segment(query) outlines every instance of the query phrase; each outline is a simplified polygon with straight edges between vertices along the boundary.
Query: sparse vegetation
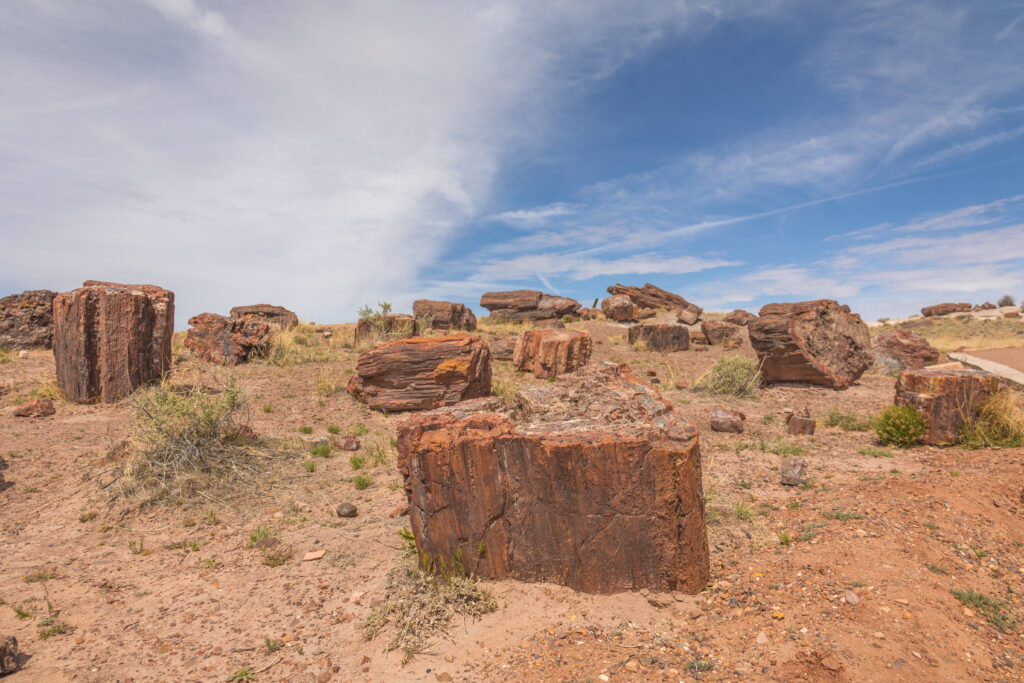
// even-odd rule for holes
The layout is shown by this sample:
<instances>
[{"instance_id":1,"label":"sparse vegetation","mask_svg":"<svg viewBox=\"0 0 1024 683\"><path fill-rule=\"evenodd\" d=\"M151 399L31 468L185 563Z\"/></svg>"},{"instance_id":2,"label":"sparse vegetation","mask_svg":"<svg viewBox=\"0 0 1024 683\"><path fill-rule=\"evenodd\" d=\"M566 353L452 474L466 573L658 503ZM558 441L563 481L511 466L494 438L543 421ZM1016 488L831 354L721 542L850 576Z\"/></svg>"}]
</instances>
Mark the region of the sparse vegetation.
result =
<instances>
[{"instance_id":1,"label":"sparse vegetation","mask_svg":"<svg viewBox=\"0 0 1024 683\"><path fill-rule=\"evenodd\" d=\"M318 376L316 390L320 396L327 397L334 395L339 390L336 382L331 376L330 372L327 368L323 368Z\"/></svg>"},{"instance_id":2,"label":"sparse vegetation","mask_svg":"<svg viewBox=\"0 0 1024 683\"><path fill-rule=\"evenodd\" d=\"M356 470L360 470L364 467L366 460L365 456L358 454L354 454L350 457L349 462L352 468Z\"/></svg>"},{"instance_id":3,"label":"sparse vegetation","mask_svg":"<svg viewBox=\"0 0 1024 683\"><path fill-rule=\"evenodd\" d=\"M369 433L369 428L365 424L361 423L356 423L349 431L350 434L356 436L361 436L365 435Z\"/></svg>"},{"instance_id":4,"label":"sparse vegetation","mask_svg":"<svg viewBox=\"0 0 1024 683\"><path fill-rule=\"evenodd\" d=\"M1005 387L986 398L979 407L977 415L965 421L962 433L962 442L965 447L972 449L996 447L1001 448L1016 448L1024 446L1024 406L1019 393Z\"/></svg>"},{"instance_id":5,"label":"sparse vegetation","mask_svg":"<svg viewBox=\"0 0 1024 683\"><path fill-rule=\"evenodd\" d=\"M871 457L878 458L882 457L889 458L895 457L895 453L891 451L873 446L866 446L858 449L859 454Z\"/></svg>"},{"instance_id":6,"label":"sparse vegetation","mask_svg":"<svg viewBox=\"0 0 1024 683\"><path fill-rule=\"evenodd\" d=\"M767 441L763 439L760 442L760 450L763 452L769 452L777 455L786 456L796 456L803 455L806 451L801 445L790 443L782 439L776 439L773 441Z\"/></svg>"},{"instance_id":7,"label":"sparse vegetation","mask_svg":"<svg viewBox=\"0 0 1024 683\"><path fill-rule=\"evenodd\" d=\"M991 623L1002 632L1014 631L1016 627L1016 619L1003 602L998 601L972 589L965 590L953 589L952 594L963 604L977 610L987 617Z\"/></svg>"},{"instance_id":8,"label":"sparse vegetation","mask_svg":"<svg viewBox=\"0 0 1024 683\"><path fill-rule=\"evenodd\" d=\"M84 523L90 521L96 517L97 513L93 511L83 512L79 517L79 522Z\"/></svg>"},{"instance_id":9,"label":"sparse vegetation","mask_svg":"<svg viewBox=\"0 0 1024 683\"><path fill-rule=\"evenodd\" d=\"M716 362L712 368L701 376L693 385L693 391L700 393L718 396L731 396L741 398L756 398L761 384L760 365L755 360L736 355L722 358Z\"/></svg>"},{"instance_id":10,"label":"sparse vegetation","mask_svg":"<svg viewBox=\"0 0 1024 683\"><path fill-rule=\"evenodd\" d=\"M332 451L331 446L325 444L314 447L310 451L311 455L317 457L329 457Z\"/></svg>"},{"instance_id":11,"label":"sparse vegetation","mask_svg":"<svg viewBox=\"0 0 1024 683\"><path fill-rule=\"evenodd\" d=\"M313 433L313 427L304 425L299 427L298 430L300 433L308 435Z\"/></svg>"},{"instance_id":12,"label":"sparse vegetation","mask_svg":"<svg viewBox=\"0 0 1024 683\"><path fill-rule=\"evenodd\" d=\"M791 543L791 538L790 534L786 531L780 531L778 534L778 541L780 545L788 547Z\"/></svg>"},{"instance_id":13,"label":"sparse vegetation","mask_svg":"<svg viewBox=\"0 0 1024 683\"><path fill-rule=\"evenodd\" d=\"M364 448L370 463L374 467L386 464L394 456L396 444L395 440L379 436L376 436L367 442Z\"/></svg>"},{"instance_id":14,"label":"sparse vegetation","mask_svg":"<svg viewBox=\"0 0 1024 683\"><path fill-rule=\"evenodd\" d=\"M836 427L848 431L869 431L871 427L871 421L867 419L863 419L852 413L847 413L834 408L828 414L825 420L825 426Z\"/></svg>"},{"instance_id":15,"label":"sparse vegetation","mask_svg":"<svg viewBox=\"0 0 1024 683\"><path fill-rule=\"evenodd\" d=\"M253 360L279 366L287 366L308 363L324 363L334 359L335 355L328 340L315 332L314 325L300 324L289 328L276 330L272 333L264 352L253 355Z\"/></svg>"},{"instance_id":16,"label":"sparse vegetation","mask_svg":"<svg viewBox=\"0 0 1024 683\"><path fill-rule=\"evenodd\" d=\"M228 680L228 683L247 683L257 681L257 677L250 665L234 672Z\"/></svg>"},{"instance_id":17,"label":"sparse vegetation","mask_svg":"<svg viewBox=\"0 0 1024 683\"><path fill-rule=\"evenodd\" d=\"M336 425L329 425L326 429L328 433L333 435L337 435L341 433L341 428Z\"/></svg>"},{"instance_id":18,"label":"sparse vegetation","mask_svg":"<svg viewBox=\"0 0 1024 683\"><path fill-rule=\"evenodd\" d=\"M357 490L364 490L369 487L372 483L372 479L368 476L364 475L358 475L353 478L353 484Z\"/></svg>"},{"instance_id":19,"label":"sparse vegetation","mask_svg":"<svg viewBox=\"0 0 1024 683\"><path fill-rule=\"evenodd\" d=\"M294 550L289 546L281 547L277 546L273 546L263 550L263 564L269 567L278 567L287 563L294 556Z\"/></svg>"},{"instance_id":20,"label":"sparse vegetation","mask_svg":"<svg viewBox=\"0 0 1024 683\"><path fill-rule=\"evenodd\" d=\"M304 465L305 470L310 473L314 473L317 468L317 463L311 460L305 462Z\"/></svg>"},{"instance_id":21,"label":"sparse vegetation","mask_svg":"<svg viewBox=\"0 0 1024 683\"><path fill-rule=\"evenodd\" d=\"M927 429L926 418L913 405L893 405L884 409L874 421L874 426L878 439L882 444L895 446L901 448L909 448L917 444Z\"/></svg>"},{"instance_id":22,"label":"sparse vegetation","mask_svg":"<svg viewBox=\"0 0 1024 683\"><path fill-rule=\"evenodd\" d=\"M998 307L1007 307L1015 305L1014 297L1007 294L999 298L997 304Z\"/></svg>"}]
</instances>

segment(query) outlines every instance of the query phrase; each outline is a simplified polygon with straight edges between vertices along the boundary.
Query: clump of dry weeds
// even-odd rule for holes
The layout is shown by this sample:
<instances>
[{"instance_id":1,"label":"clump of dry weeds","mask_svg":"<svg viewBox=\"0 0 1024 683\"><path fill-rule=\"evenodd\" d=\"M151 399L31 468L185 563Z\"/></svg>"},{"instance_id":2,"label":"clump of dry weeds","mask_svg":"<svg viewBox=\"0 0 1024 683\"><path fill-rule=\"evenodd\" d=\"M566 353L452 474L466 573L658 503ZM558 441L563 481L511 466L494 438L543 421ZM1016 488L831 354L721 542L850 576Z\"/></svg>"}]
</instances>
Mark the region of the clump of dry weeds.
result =
<instances>
[{"instance_id":1,"label":"clump of dry weeds","mask_svg":"<svg viewBox=\"0 0 1024 683\"><path fill-rule=\"evenodd\" d=\"M1024 446L1024 405L1018 392L1005 388L990 395L980 406L976 417L965 421L962 434L962 442L965 447L972 449L993 447L1008 448Z\"/></svg>"}]
</instances>

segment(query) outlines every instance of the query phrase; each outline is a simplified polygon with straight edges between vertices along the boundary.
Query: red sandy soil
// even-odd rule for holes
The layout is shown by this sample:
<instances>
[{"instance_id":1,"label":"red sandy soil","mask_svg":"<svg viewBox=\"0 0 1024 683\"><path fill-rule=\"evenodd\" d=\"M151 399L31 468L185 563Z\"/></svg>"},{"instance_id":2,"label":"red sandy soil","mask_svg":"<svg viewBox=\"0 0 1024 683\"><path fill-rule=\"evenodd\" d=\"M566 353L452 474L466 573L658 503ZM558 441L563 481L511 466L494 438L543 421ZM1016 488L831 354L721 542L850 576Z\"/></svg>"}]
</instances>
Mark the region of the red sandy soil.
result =
<instances>
[{"instance_id":1,"label":"red sandy soil","mask_svg":"<svg viewBox=\"0 0 1024 683\"><path fill-rule=\"evenodd\" d=\"M1004 348L993 348L968 350L964 352L979 358L996 362L1007 366L1019 371L1024 372L1024 347L1008 347Z\"/></svg>"},{"instance_id":2,"label":"red sandy soil","mask_svg":"<svg viewBox=\"0 0 1024 683\"><path fill-rule=\"evenodd\" d=\"M130 402L109 406L58 405L53 418L15 419L13 403L54 377L53 356L41 351L0 366L0 385L13 387L0 403L0 591L0 635L15 634L27 659L9 681L226 681L242 667L252 667L260 681L667 681L771 680L786 681L1024 681L1024 452L925 447L877 453L872 433L823 426L833 408L865 418L892 402L893 378L870 373L845 392L802 386L769 388L756 400L706 398L674 384L689 385L718 358L734 353L752 356L749 347L663 354L633 352L624 341L625 326L594 322L571 325L590 329L597 339L594 359L630 362L640 374L654 370L666 398L701 428L713 581L700 596L643 592L592 596L549 584L482 582L496 597L499 609L479 620L454 620L450 635L407 664L380 639L366 642L359 627L385 594L387 571L402 554L399 532L408 520L389 515L405 501L393 460L370 471L374 485L356 492L347 452L318 459L316 472L305 471L306 455L282 455L260 492L223 501L201 499L191 506L139 508L108 499L99 485L111 476L104 454L124 436L133 419ZM318 437L332 424L347 430L359 422L388 439L403 417L370 412L343 392L321 399L315 390L322 371L344 384L356 355L338 345L333 362L280 368L256 363L233 370L251 397L253 427L263 436L297 436L297 427L310 424ZM779 440L806 450L812 487L781 487L772 445ZM980 610L963 606L950 590L971 588L1001 602L1020 621L1015 630L1000 631ZM257 527L268 528L296 553L284 566L267 567L247 539ZM716 404L740 409L748 415L746 435L711 433L707 413ZM781 409L806 407L819 419L816 436L786 436ZM50 612L75 630L42 640L40 621ZM345 500L359 506L359 517L339 520L331 510ZM26 582L25 577L42 569L54 575L46 581ZM165 548L180 541L199 541L199 550ZM497 375L527 383L500 363ZM303 562L305 552L326 550L323 559ZM275 653L263 646L267 638L284 642ZM780 531L791 534L789 546L779 543ZM15 605L33 616L18 619Z\"/></svg>"}]
</instances>

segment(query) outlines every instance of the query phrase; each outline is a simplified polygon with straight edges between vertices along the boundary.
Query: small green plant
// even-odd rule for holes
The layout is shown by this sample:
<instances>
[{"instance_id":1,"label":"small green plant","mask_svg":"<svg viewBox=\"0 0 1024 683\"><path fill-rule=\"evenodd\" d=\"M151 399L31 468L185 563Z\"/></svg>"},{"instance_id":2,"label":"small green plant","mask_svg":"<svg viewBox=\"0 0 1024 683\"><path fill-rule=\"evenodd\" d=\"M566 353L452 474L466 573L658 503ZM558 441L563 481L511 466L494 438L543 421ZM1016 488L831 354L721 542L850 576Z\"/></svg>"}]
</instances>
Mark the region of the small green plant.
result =
<instances>
[{"instance_id":1,"label":"small green plant","mask_svg":"<svg viewBox=\"0 0 1024 683\"><path fill-rule=\"evenodd\" d=\"M40 583L57 578L57 574L55 570L47 569L40 569L29 573L24 578L25 583Z\"/></svg>"},{"instance_id":2,"label":"small green plant","mask_svg":"<svg viewBox=\"0 0 1024 683\"><path fill-rule=\"evenodd\" d=\"M287 563L293 556L294 552L292 548L288 547L282 547L274 546L263 551L263 564L270 567L278 567Z\"/></svg>"},{"instance_id":3,"label":"small green plant","mask_svg":"<svg viewBox=\"0 0 1024 683\"><path fill-rule=\"evenodd\" d=\"M805 449L799 445L790 443L781 439L776 439L773 441L766 441L762 439L760 442L760 450L763 452L769 452L777 455L786 456L799 456L805 454Z\"/></svg>"},{"instance_id":4,"label":"small green plant","mask_svg":"<svg viewBox=\"0 0 1024 683\"><path fill-rule=\"evenodd\" d=\"M85 523L92 520L96 518L98 513L93 511L89 511L81 514L78 519L80 523Z\"/></svg>"},{"instance_id":5,"label":"small green plant","mask_svg":"<svg viewBox=\"0 0 1024 683\"><path fill-rule=\"evenodd\" d=\"M740 398L756 398L761 385L760 364L755 360L736 355L722 358L717 361L712 368L702 375L693 385L693 390L699 393L717 396L732 396Z\"/></svg>"},{"instance_id":6,"label":"small green plant","mask_svg":"<svg viewBox=\"0 0 1024 683\"><path fill-rule=\"evenodd\" d=\"M196 526L197 522L194 518L185 518L182 523L183 527L192 527Z\"/></svg>"},{"instance_id":7,"label":"small green plant","mask_svg":"<svg viewBox=\"0 0 1024 683\"><path fill-rule=\"evenodd\" d=\"M702 673L711 671L714 667L714 663L713 662L701 659L697 659L689 662L686 666L686 670L692 673Z\"/></svg>"},{"instance_id":8,"label":"small green plant","mask_svg":"<svg viewBox=\"0 0 1024 683\"><path fill-rule=\"evenodd\" d=\"M761 419L762 424L767 425L772 424L774 420L775 415L771 413L767 413L762 416L762 421Z\"/></svg>"},{"instance_id":9,"label":"small green plant","mask_svg":"<svg viewBox=\"0 0 1024 683\"><path fill-rule=\"evenodd\" d=\"M791 543L791 537L788 531L780 531L778 534L778 541L780 545L788 547Z\"/></svg>"},{"instance_id":10,"label":"small green plant","mask_svg":"<svg viewBox=\"0 0 1024 683\"><path fill-rule=\"evenodd\" d=\"M953 589L952 594L963 604L976 609L987 617L991 623L1002 632L1014 631L1016 627L1016 619L1003 602L998 601L972 589L965 590Z\"/></svg>"},{"instance_id":11,"label":"small green plant","mask_svg":"<svg viewBox=\"0 0 1024 683\"><path fill-rule=\"evenodd\" d=\"M228 683L249 683L258 680L251 665L235 671L228 680Z\"/></svg>"},{"instance_id":12,"label":"small green plant","mask_svg":"<svg viewBox=\"0 0 1024 683\"><path fill-rule=\"evenodd\" d=\"M853 413L846 413L834 408L828 414L825 420L825 426L832 427L836 427L848 431L868 431L871 427L871 421L862 419Z\"/></svg>"},{"instance_id":13,"label":"small green plant","mask_svg":"<svg viewBox=\"0 0 1024 683\"><path fill-rule=\"evenodd\" d=\"M337 425L329 425L326 429L328 433L333 435L337 435L341 433L341 428Z\"/></svg>"},{"instance_id":14,"label":"small green plant","mask_svg":"<svg viewBox=\"0 0 1024 683\"><path fill-rule=\"evenodd\" d=\"M310 460L305 462L304 463L304 467L307 472L311 473L315 473L317 468L317 462Z\"/></svg>"},{"instance_id":15,"label":"small green plant","mask_svg":"<svg viewBox=\"0 0 1024 683\"><path fill-rule=\"evenodd\" d=\"M353 454L349 460L351 467L356 470L360 470L364 467L366 460L365 456L358 454Z\"/></svg>"},{"instance_id":16,"label":"small green plant","mask_svg":"<svg viewBox=\"0 0 1024 683\"><path fill-rule=\"evenodd\" d=\"M750 489L752 485L750 481L746 480L740 480L736 482L737 486L743 489Z\"/></svg>"},{"instance_id":17,"label":"small green plant","mask_svg":"<svg viewBox=\"0 0 1024 683\"><path fill-rule=\"evenodd\" d=\"M282 647L281 641L267 637L264 641L264 646L268 653L272 654L277 651Z\"/></svg>"},{"instance_id":18,"label":"small green plant","mask_svg":"<svg viewBox=\"0 0 1024 683\"><path fill-rule=\"evenodd\" d=\"M933 573L943 575L948 574L948 569L943 566L925 562L924 564L927 569Z\"/></svg>"},{"instance_id":19,"label":"small green plant","mask_svg":"<svg viewBox=\"0 0 1024 683\"><path fill-rule=\"evenodd\" d=\"M222 565L221 564L220 561L215 558L208 558L203 561L203 566L210 569L214 569Z\"/></svg>"},{"instance_id":20,"label":"small green plant","mask_svg":"<svg viewBox=\"0 0 1024 683\"><path fill-rule=\"evenodd\" d=\"M372 483L372 479L368 476L364 475L358 475L353 478L353 484L357 490L364 490L369 487Z\"/></svg>"},{"instance_id":21,"label":"small green plant","mask_svg":"<svg viewBox=\"0 0 1024 683\"><path fill-rule=\"evenodd\" d=\"M358 423L349 430L350 434L357 436L361 436L365 435L369 433L369 429L364 423Z\"/></svg>"},{"instance_id":22,"label":"small green plant","mask_svg":"<svg viewBox=\"0 0 1024 683\"><path fill-rule=\"evenodd\" d=\"M267 403L262 405L262 411L265 413L269 413L267 414L274 412L275 408L274 404L268 403Z\"/></svg>"},{"instance_id":23,"label":"small green plant","mask_svg":"<svg viewBox=\"0 0 1024 683\"><path fill-rule=\"evenodd\" d=\"M49 618L41 621L40 624L42 627L39 631L39 638L44 641L53 636L73 633L76 628L64 622Z\"/></svg>"},{"instance_id":24,"label":"small green plant","mask_svg":"<svg viewBox=\"0 0 1024 683\"><path fill-rule=\"evenodd\" d=\"M207 524L213 526L217 525L221 522L215 510L211 509L203 516L203 521Z\"/></svg>"},{"instance_id":25,"label":"small green plant","mask_svg":"<svg viewBox=\"0 0 1024 683\"><path fill-rule=\"evenodd\" d=\"M144 537L140 537L138 541L134 540L129 540L128 545L130 551L135 555L146 554L146 551L144 545Z\"/></svg>"},{"instance_id":26,"label":"small green plant","mask_svg":"<svg viewBox=\"0 0 1024 683\"><path fill-rule=\"evenodd\" d=\"M298 429L299 432L303 434L312 434L314 430L313 431L313 427L309 426L300 426Z\"/></svg>"},{"instance_id":27,"label":"small green plant","mask_svg":"<svg viewBox=\"0 0 1024 683\"><path fill-rule=\"evenodd\" d=\"M745 521L749 521L752 517L752 512L751 508L741 503L737 503L734 507L734 511L737 517L741 520Z\"/></svg>"},{"instance_id":28,"label":"small green plant","mask_svg":"<svg viewBox=\"0 0 1024 683\"><path fill-rule=\"evenodd\" d=\"M874 421L874 426L878 439L882 444L895 446L901 448L909 448L917 444L926 432L927 428L926 418L912 405L893 405L884 409Z\"/></svg>"},{"instance_id":29,"label":"small green plant","mask_svg":"<svg viewBox=\"0 0 1024 683\"><path fill-rule=\"evenodd\" d=\"M19 606L16 605L12 607L16 617L21 620L29 618L33 616L32 613L26 610Z\"/></svg>"},{"instance_id":30,"label":"small green plant","mask_svg":"<svg viewBox=\"0 0 1024 683\"><path fill-rule=\"evenodd\" d=\"M865 446L858 450L858 454L876 458L890 458L895 457L895 453L886 449L884 449L872 446Z\"/></svg>"},{"instance_id":31,"label":"small green plant","mask_svg":"<svg viewBox=\"0 0 1024 683\"><path fill-rule=\"evenodd\" d=\"M325 458L330 456L332 449L330 445L320 445L312 448L310 452L312 456Z\"/></svg>"},{"instance_id":32,"label":"small green plant","mask_svg":"<svg viewBox=\"0 0 1024 683\"><path fill-rule=\"evenodd\" d=\"M249 535L248 540L250 546L254 546L262 539L268 537L270 533L269 529L262 527L258 527Z\"/></svg>"},{"instance_id":33,"label":"small green plant","mask_svg":"<svg viewBox=\"0 0 1024 683\"><path fill-rule=\"evenodd\" d=\"M938 529L938 525L933 521L928 521L923 523L923 527L924 526L929 529L933 530L937 530Z\"/></svg>"}]
</instances>

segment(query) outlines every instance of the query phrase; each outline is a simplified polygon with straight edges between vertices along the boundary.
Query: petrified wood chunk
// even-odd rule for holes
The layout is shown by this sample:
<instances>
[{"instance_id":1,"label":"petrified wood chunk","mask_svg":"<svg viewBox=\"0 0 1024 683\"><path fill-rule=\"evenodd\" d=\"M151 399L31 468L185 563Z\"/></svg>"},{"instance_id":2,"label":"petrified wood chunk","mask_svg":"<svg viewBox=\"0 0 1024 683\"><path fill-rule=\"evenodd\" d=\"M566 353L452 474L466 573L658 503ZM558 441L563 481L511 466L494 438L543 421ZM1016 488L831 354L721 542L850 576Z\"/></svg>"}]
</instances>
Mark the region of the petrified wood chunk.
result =
<instances>
[{"instance_id":1,"label":"petrified wood chunk","mask_svg":"<svg viewBox=\"0 0 1024 683\"><path fill-rule=\"evenodd\" d=\"M691 325L699 321L703 309L687 301L682 297L648 283L640 288L618 284L608 287L609 294L627 296L640 308L675 310L680 322Z\"/></svg>"},{"instance_id":2,"label":"petrified wood chunk","mask_svg":"<svg viewBox=\"0 0 1024 683\"><path fill-rule=\"evenodd\" d=\"M788 412L786 415L787 433L793 435L813 435L816 430L816 423L815 419L811 417L809 409L806 407L799 413Z\"/></svg>"},{"instance_id":3,"label":"petrified wood chunk","mask_svg":"<svg viewBox=\"0 0 1024 683\"><path fill-rule=\"evenodd\" d=\"M742 334L741 327L728 322L715 320L705 320L700 324L709 345L720 345L728 343L738 344L742 342Z\"/></svg>"},{"instance_id":4,"label":"petrified wood chunk","mask_svg":"<svg viewBox=\"0 0 1024 683\"><path fill-rule=\"evenodd\" d=\"M689 347L690 336L688 328L682 325L672 324L640 324L629 327L628 338L630 345L643 342L649 350L663 352L686 351Z\"/></svg>"},{"instance_id":5,"label":"petrified wood chunk","mask_svg":"<svg viewBox=\"0 0 1024 683\"><path fill-rule=\"evenodd\" d=\"M726 315L724 319L727 322L737 325L744 326L749 322L759 317L741 309L736 309Z\"/></svg>"},{"instance_id":6,"label":"petrified wood chunk","mask_svg":"<svg viewBox=\"0 0 1024 683\"><path fill-rule=\"evenodd\" d=\"M14 417L46 417L55 414L55 408L52 400L48 398L35 398L24 403L14 411Z\"/></svg>"},{"instance_id":7,"label":"petrified wood chunk","mask_svg":"<svg viewBox=\"0 0 1024 683\"><path fill-rule=\"evenodd\" d=\"M946 315L957 313L970 312L973 306L969 303L943 303L936 305L922 308L921 312L924 317L930 317Z\"/></svg>"},{"instance_id":8,"label":"petrified wood chunk","mask_svg":"<svg viewBox=\"0 0 1024 683\"><path fill-rule=\"evenodd\" d=\"M240 319L248 317L264 322L275 328L287 328L297 325L299 321L295 313L283 307L266 304L257 304L257 305L233 307L230 311L230 318Z\"/></svg>"},{"instance_id":9,"label":"petrified wood chunk","mask_svg":"<svg viewBox=\"0 0 1024 683\"><path fill-rule=\"evenodd\" d=\"M399 426L398 461L410 507L410 520L418 549L449 564L459 550L466 568L485 578L556 582L582 591L606 593L644 588L698 593L710 580L698 438L694 425L675 413L654 388L638 380L626 366L607 363L586 368L558 383L524 389L517 394L515 411L501 412L501 401L483 399L415 416Z\"/></svg>"},{"instance_id":10,"label":"petrified wood chunk","mask_svg":"<svg viewBox=\"0 0 1024 683\"><path fill-rule=\"evenodd\" d=\"M445 330L455 330L472 331L476 329L477 325L476 317L470 309L463 304L445 301L417 300L413 304L413 314L416 318L430 320L430 328Z\"/></svg>"},{"instance_id":11,"label":"petrified wood chunk","mask_svg":"<svg viewBox=\"0 0 1024 683\"><path fill-rule=\"evenodd\" d=\"M896 382L894 404L899 405L914 405L927 419L927 430L921 442L931 445L950 444L959 442L965 419L974 419L980 406L989 395L1007 386L1002 378L988 372L969 370L938 370L922 369L902 371Z\"/></svg>"},{"instance_id":12,"label":"petrified wood chunk","mask_svg":"<svg viewBox=\"0 0 1024 683\"><path fill-rule=\"evenodd\" d=\"M711 408L710 415L710 423L712 431L730 433L743 433L745 424L745 415L743 412L719 407Z\"/></svg>"},{"instance_id":13,"label":"petrified wood chunk","mask_svg":"<svg viewBox=\"0 0 1024 683\"><path fill-rule=\"evenodd\" d=\"M480 306L489 310L492 318L499 321L556 319L568 315L576 315L580 307L579 302L569 298L550 295L534 290L516 290L501 292L488 292L481 297Z\"/></svg>"},{"instance_id":14,"label":"petrified wood chunk","mask_svg":"<svg viewBox=\"0 0 1024 683\"><path fill-rule=\"evenodd\" d=\"M874 361L877 367L885 372L894 374L906 369L919 369L936 362L939 357L939 353L924 337L909 330L897 329L877 336L872 339L872 346Z\"/></svg>"},{"instance_id":15,"label":"petrified wood chunk","mask_svg":"<svg viewBox=\"0 0 1024 683\"><path fill-rule=\"evenodd\" d=\"M80 289L57 294L54 300L54 351L58 384L68 400L79 402L95 401L112 402L124 398L141 385L158 380L171 366L171 338L173 331L174 293L152 285L128 285L87 280Z\"/></svg>"},{"instance_id":16,"label":"petrified wood chunk","mask_svg":"<svg viewBox=\"0 0 1024 683\"><path fill-rule=\"evenodd\" d=\"M270 337L271 327L269 323L248 316L240 318L230 318L211 313L203 313L188 319L189 328L183 345L207 362L228 365L234 365L247 361L252 353L265 350Z\"/></svg>"},{"instance_id":17,"label":"petrified wood chunk","mask_svg":"<svg viewBox=\"0 0 1024 683\"><path fill-rule=\"evenodd\" d=\"M524 330L516 345L513 358L514 369L532 372L539 378L549 378L579 369L588 363L592 349L592 341L589 332L579 330L557 329Z\"/></svg>"},{"instance_id":18,"label":"petrified wood chunk","mask_svg":"<svg viewBox=\"0 0 1024 683\"><path fill-rule=\"evenodd\" d=\"M415 318L408 314L393 314L389 313L368 318L361 318L355 326L354 339L356 345L378 341L404 339L415 337L420 333L419 327Z\"/></svg>"},{"instance_id":19,"label":"petrified wood chunk","mask_svg":"<svg viewBox=\"0 0 1024 683\"><path fill-rule=\"evenodd\" d=\"M489 396L491 392L491 360L488 345L476 336L446 336L442 337L419 337L382 343L359 355L355 372L347 386L349 393L373 408L389 412L424 410L450 405L468 399Z\"/></svg>"},{"instance_id":20,"label":"petrified wood chunk","mask_svg":"<svg viewBox=\"0 0 1024 683\"><path fill-rule=\"evenodd\" d=\"M601 310L608 319L619 322L638 321L639 309L628 296L620 295L613 295L602 300L601 305Z\"/></svg>"},{"instance_id":21,"label":"petrified wood chunk","mask_svg":"<svg viewBox=\"0 0 1024 683\"><path fill-rule=\"evenodd\" d=\"M51 348L53 332L53 310L52 303L56 293L48 290L32 290L0 298L0 348L6 347L10 349Z\"/></svg>"},{"instance_id":22,"label":"petrified wood chunk","mask_svg":"<svg viewBox=\"0 0 1024 683\"><path fill-rule=\"evenodd\" d=\"M836 388L845 388L855 382L872 363L868 328L858 316L833 300L812 301L782 304L771 304L761 309L759 318L748 323L747 327L751 343L762 364L761 372L765 382L805 382Z\"/></svg>"},{"instance_id":23,"label":"petrified wood chunk","mask_svg":"<svg viewBox=\"0 0 1024 683\"><path fill-rule=\"evenodd\" d=\"M489 340L488 343L490 348L492 360L508 361L512 361L514 357L514 352L521 334L513 333L510 334L501 334Z\"/></svg>"}]
</instances>

